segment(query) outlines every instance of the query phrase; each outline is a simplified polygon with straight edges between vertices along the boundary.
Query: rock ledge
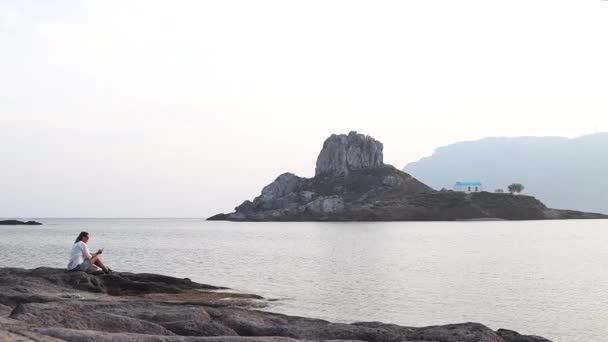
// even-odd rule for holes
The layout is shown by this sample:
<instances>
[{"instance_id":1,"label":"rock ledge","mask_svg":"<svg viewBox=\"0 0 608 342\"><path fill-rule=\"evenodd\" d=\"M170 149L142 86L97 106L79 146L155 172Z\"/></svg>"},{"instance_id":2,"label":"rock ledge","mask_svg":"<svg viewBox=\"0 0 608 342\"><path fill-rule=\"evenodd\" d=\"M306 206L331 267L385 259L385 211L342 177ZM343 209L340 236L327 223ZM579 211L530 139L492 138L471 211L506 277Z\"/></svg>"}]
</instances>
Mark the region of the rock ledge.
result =
<instances>
[{"instance_id":1,"label":"rock ledge","mask_svg":"<svg viewBox=\"0 0 608 342\"><path fill-rule=\"evenodd\" d=\"M115 273L107 275L95 275L48 268L31 269L3 268L0 272L0 341L137 341L142 342L163 341L167 342L200 341L231 342L353 340L380 342L414 341L423 342L551 342L543 337L521 335L515 331L501 329L496 332L479 323L467 323L425 327L407 327L377 322L363 322L348 324L278 314L253 309L264 305L264 300L260 296L222 292L222 288L196 283L189 280L153 274Z\"/></svg>"}]
</instances>

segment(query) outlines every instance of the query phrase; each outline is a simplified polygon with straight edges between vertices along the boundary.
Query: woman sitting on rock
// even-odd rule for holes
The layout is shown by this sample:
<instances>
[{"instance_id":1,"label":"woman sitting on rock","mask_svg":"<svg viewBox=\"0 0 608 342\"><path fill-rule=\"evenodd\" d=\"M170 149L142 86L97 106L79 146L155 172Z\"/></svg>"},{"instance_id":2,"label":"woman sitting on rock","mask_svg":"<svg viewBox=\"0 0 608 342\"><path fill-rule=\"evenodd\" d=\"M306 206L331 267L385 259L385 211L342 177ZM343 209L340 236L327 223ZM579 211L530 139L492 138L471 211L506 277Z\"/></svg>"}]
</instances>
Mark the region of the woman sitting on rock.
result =
<instances>
[{"instance_id":1,"label":"woman sitting on rock","mask_svg":"<svg viewBox=\"0 0 608 342\"><path fill-rule=\"evenodd\" d=\"M73 245L70 254L70 259L67 268L70 271L76 271L85 272L91 269L93 264L99 267L106 273L110 273L111 269L104 265L99 256L103 252L102 248L95 253L91 254L87 246L87 242L89 241L89 234L86 232L81 232Z\"/></svg>"}]
</instances>

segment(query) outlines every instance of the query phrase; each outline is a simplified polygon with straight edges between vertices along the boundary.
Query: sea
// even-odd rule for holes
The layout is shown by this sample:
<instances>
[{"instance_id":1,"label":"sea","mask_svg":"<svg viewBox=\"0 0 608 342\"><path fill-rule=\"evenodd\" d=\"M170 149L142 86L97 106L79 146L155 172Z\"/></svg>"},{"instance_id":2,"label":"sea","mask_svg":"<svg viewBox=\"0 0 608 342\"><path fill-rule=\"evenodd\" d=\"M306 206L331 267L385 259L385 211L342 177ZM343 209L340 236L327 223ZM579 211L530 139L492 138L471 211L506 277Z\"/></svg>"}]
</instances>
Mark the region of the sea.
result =
<instances>
[{"instance_id":1,"label":"sea","mask_svg":"<svg viewBox=\"0 0 608 342\"><path fill-rule=\"evenodd\" d=\"M213 222L202 219L81 219L39 218L43 226L0 226L0 267L65 267L71 245L80 231L89 231L91 252L104 247L103 260L116 271L160 273L263 296L272 300L265 310L338 322L379 321L407 326L423 326L465 322L480 322L493 329L506 328L525 334L539 335L556 342L608 342L608 220L449 222L308 223L249 223Z\"/></svg>"}]
</instances>

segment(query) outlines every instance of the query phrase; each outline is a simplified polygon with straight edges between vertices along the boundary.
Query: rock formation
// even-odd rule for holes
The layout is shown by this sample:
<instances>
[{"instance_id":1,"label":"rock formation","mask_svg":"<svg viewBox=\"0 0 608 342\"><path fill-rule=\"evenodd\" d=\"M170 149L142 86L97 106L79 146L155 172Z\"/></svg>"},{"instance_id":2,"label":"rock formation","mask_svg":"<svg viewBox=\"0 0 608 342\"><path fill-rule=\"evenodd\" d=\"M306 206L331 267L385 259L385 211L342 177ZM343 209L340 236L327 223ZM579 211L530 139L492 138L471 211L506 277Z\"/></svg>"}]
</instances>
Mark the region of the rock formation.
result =
<instances>
[{"instance_id":1,"label":"rock formation","mask_svg":"<svg viewBox=\"0 0 608 342\"><path fill-rule=\"evenodd\" d=\"M347 176L354 170L372 169L383 165L383 144L369 136L365 136L352 130L348 135L332 135L324 142L323 147L318 157L316 165L315 175Z\"/></svg>"},{"instance_id":2,"label":"rock formation","mask_svg":"<svg viewBox=\"0 0 608 342\"><path fill-rule=\"evenodd\" d=\"M28 221L10 220L0 220L0 225L41 225L43 224L35 221Z\"/></svg>"},{"instance_id":3,"label":"rock formation","mask_svg":"<svg viewBox=\"0 0 608 342\"><path fill-rule=\"evenodd\" d=\"M98 275L47 268L29 270L14 268L0 269L0 341L85 341L192 342L196 341L223 342L285 342L335 340L354 340L376 342L416 341L421 342L551 342L541 337L521 335L515 331L501 329L494 331L479 323L467 323L415 328L375 322L364 322L349 324L328 322L323 320L291 316L250 309L266 305L266 301L259 296L236 293L182 279L152 274L115 273Z\"/></svg>"},{"instance_id":4,"label":"rock formation","mask_svg":"<svg viewBox=\"0 0 608 342\"><path fill-rule=\"evenodd\" d=\"M378 140L351 131L348 135L332 135L325 141L317 160L315 178L303 178L290 173L281 174L275 181L263 188L261 194L252 201L247 200L235 208L235 213L214 215L210 220L255 221L392 221L488 219L493 218L519 220L585 218L608 218L606 215L548 208L540 201L530 196L498 194L484 192L471 194L449 191L436 191L404 172L383 163L383 146Z\"/></svg>"}]
</instances>

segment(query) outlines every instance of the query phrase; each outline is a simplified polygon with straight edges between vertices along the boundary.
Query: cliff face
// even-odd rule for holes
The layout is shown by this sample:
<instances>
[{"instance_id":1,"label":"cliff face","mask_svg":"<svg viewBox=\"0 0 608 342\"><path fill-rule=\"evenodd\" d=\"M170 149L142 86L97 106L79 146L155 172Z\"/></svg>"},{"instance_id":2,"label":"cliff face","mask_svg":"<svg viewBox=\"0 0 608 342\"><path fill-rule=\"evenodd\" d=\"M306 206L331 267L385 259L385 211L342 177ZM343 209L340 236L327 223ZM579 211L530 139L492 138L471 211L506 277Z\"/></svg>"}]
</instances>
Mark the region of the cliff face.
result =
<instances>
[{"instance_id":1,"label":"cliff face","mask_svg":"<svg viewBox=\"0 0 608 342\"><path fill-rule=\"evenodd\" d=\"M216 220L251 221L395 221L418 220L450 220L494 218L520 220L529 219L596 218L608 217L596 214L550 209L534 197L487 193L468 194L449 191L436 191L404 172L383 163L382 144L371 137L351 132L347 135L332 135L325 142L317 160L315 178L303 178L290 173L281 174L275 181L263 188L261 194L252 201L247 200L237 207L233 213L215 215L209 219Z\"/></svg>"},{"instance_id":2,"label":"cliff face","mask_svg":"<svg viewBox=\"0 0 608 342\"><path fill-rule=\"evenodd\" d=\"M349 175L351 171L376 168L383 165L383 144L369 136L362 135L352 130L348 135L331 135L325 142L317 160L315 174L317 176L322 175L345 176Z\"/></svg>"}]
</instances>

